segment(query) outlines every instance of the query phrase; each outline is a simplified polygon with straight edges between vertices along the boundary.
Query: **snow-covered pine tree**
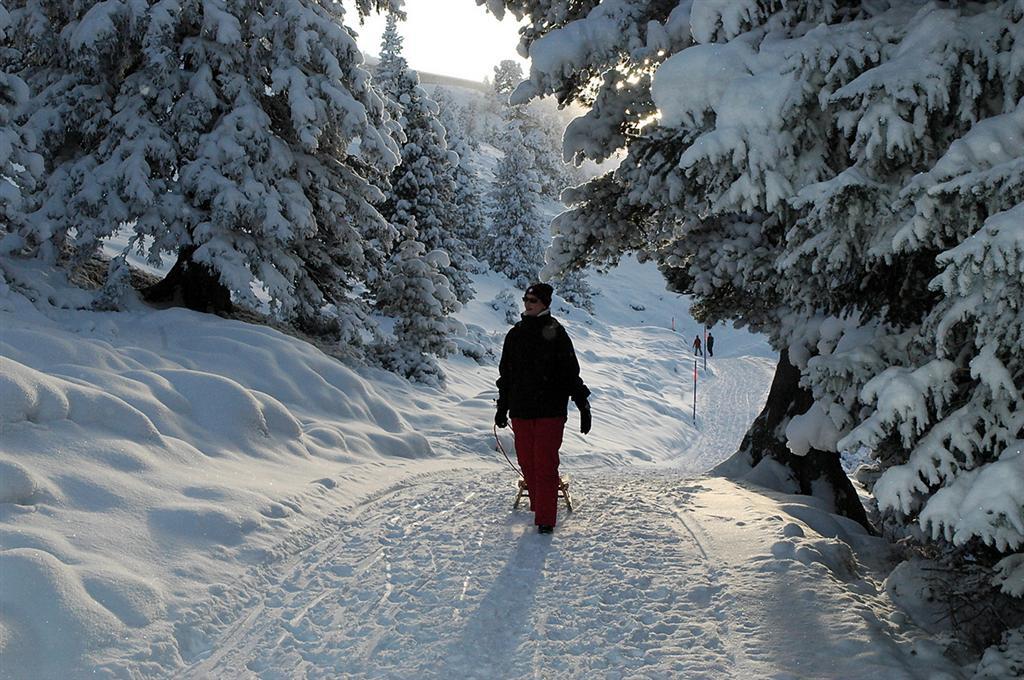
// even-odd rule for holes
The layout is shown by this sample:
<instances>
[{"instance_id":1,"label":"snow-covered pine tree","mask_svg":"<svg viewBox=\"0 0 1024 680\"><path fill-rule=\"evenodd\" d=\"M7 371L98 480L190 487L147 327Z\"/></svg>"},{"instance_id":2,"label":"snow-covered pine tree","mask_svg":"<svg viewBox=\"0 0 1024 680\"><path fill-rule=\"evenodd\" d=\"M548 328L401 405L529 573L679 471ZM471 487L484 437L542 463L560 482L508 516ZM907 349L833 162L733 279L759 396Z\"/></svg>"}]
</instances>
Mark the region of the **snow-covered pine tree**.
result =
<instances>
[{"instance_id":1,"label":"snow-covered pine tree","mask_svg":"<svg viewBox=\"0 0 1024 680\"><path fill-rule=\"evenodd\" d=\"M461 105L457 105L457 112L456 116L459 128L463 131L465 140L468 145L474 152L478 152L483 134L483 124L481 120L482 114L481 106L476 99L472 99Z\"/></svg>"},{"instance_id":2,"label":"snow-covered pine tree","mask_svg":"<svg viewBox=\"0 0 1024 680\"><path fill-rule=\"evenodd\" d=\"M561 130L557 121L538 106L509 104L509 96L519 83L523 81L523 71L519 63L513 60L503 60L494 67L493 94L496 103L495 112L506 122L501 128L493 131L496 146L500 146L502 137L509 126L518 127L524 146L532 153L535 179L539 182L540 190L546 196L557 198L560 192L570 184L571 170L561 158Z\"/></svg>"},{"instance_id":3,"label":"snow-covered pine tree","mask_svg":"<svg viewBox=\"0 0 1024 680\"><path fill-rule=\"evenodd\" d=\"M524 146L521 134L514 125L502 136L500 148L504 155L496 167L494 182L489 196L491 216L491 228L483 242L486 257L493 270L503 273L522 287L536 280L543 263L547 226L538 209L539 185L535 178L532 153Z\"/></svg>"},{"instance_id":4,"label":"snow-covered pine tree","mask_svg":"<svg viewBox=\"0 0 1024 680\"><path fill-rule=\"evenodd\" d=\"M97 239L92 232L96 227L108 233L121 221L116 216L111 225L96 225L92 215L71 204L76 185L82 184L96 163L89 152L98 146L112 115L116 93L111 91L124 56L139 52L137 40L130 39L145 20L138 7L120 3L83 2L72 4L54 2L6 3L2 72L16 75L28 85L28 99L22 103L22 134L35 141L44 165L40 191L31 197L37 209L18 225L17 234L4 240L4 250L37 254L51 262L66 254L70 230L74 228L89 255Z\"/></svg>"},{"instance_id":5,"label":"snow-covered pine tree","mask_svg":"<svg viewBox=\"0 0 1024 680\"><path fill-rule=\"evenodd\" d=\"M27 137L16 120L19 112L28 101L28 87L22 79L11 73L0 72L0 250L19 250L22 242L17 234L23 230L26 211L31 211L26 199L34 191L36 182L42 171L42 158L34 152L33 140ZM7 40L6 34L10 24L5 23L9 18L4 9L0 6L0 36Z\"/></svg>"},{"instance_id":6,"label":"snow-covered pine tree","mask_svg":"<svg viewBox=\"0 0 1024 680\"><path fill-rule=\"evenodd\" d=\"M425 253L442 250L448 254L448 260L440 272L448 278L460 302L472 299L473 291L468 272L476 266L467 244L457 236L452 223L457 190L455 179L459 158L447 148L446 132L438 118L438 106L419 84L418 75L407 68L401 72L396 69L406 62L401 55L401 40L389 31L396 24L393 16L389 16L388 27L382 40L382 63L394 64L381 75L381 88L393 101L404 136L401 148L401 162L392 173L383 212L391 224L406 240L415 239L424 245Z\"/></svg>"},{"instance_id":7,"label":"snow-covered pine tree","mask_svg":"<svg viewBox=\"0 0 1024 680\"><path fill-rule=\"evenodd\" d=\"M565 271L548 278L546 272L542 270L540 278L547 279L558 295L571 304L593 314L595 310L593 299L595 292L582 271Z\"/></svg>"},{"instance_id":8,"label":"snow-covered pine tree","mask_svg":"<svg viewBox=\"0 0 1024 680\"><path fill-rule=\"evenodd\" d=\"M368 167L384 173L398 161L397 147L381 129L384 113L381 99L371 87L352 33L344 25L341 4L291 0L219 2L165 0L147 4L125 2L29 3L15 13L24 52L22 74L33 90L27 127L38 137L47 162L47 181L24 238L45 256L70 248L76 262L88 257L122 224L134 229L132 244L153 259L176 252L179 261L158 293L175 294L174 287L201 307L230 293L236 301L257 305L257 289L263 289L280 315L317 327L326 306L337 308L336 325L347 342L358 342L364 323L363 309L351 293L363 277L372 239L389 240L388 227L373 204L383 197L367 181ZM201 287L220 286L225 294L189 289L190 282ZM361 11L391 3L362 1L356 3Z\"/></svg>"},{"instance_id":9,"label":"snow-covered pine tree","mask_svg":"<svg viewBox=\"0 0 1024 680\"><path fill-rule=\"evenodd\" d=\"M570 166L563 161L560 150L561 144L561 134L556 121L534 106L509 106L505 112L510 124L517 126L520 130L524 145L531 153L534 159L535 174L540 184L540 190L543 195L556 200L562 191L571 184Z\"/></svg>"},{"instance_id":10,"label":"snow-covered pine tree","mask_svg":"<svg viewBox=\"0 0 1024 680\"><path fill-rule=\"evenodd\" d=\"M409 69L402 53L402 42L396 18L392 13L388 18L381 46L381 60L375 77L401 130L401 162L391 174L382 211L392 227L402 238L386 260L386 273L372 281L371 290L381 311L396 318L393 341L379 348L379 359L386 367L417 381L435 383L443 381L444 376L434 357L446 355L453 346L452 335L459 327L449 316L473 295L468 271L474 265L468 246L451 231L456 193L455 174L460 159L447 148L444 128L438 120L438 107L419 84L417 74Z\"/></svg>"},{"instance_id":11,"label":"snow-covered pine tree","mask_svg":"<svg viewBox=\"0 0 1024 680\"><path fill-rule=\"evenodd\" d=\"M522 304L520 300L521 291L510 288L505 288L498 293L491 301L489 305L491 309L503 316L507 324L512 325L516 323L521 319L522 309Z\"/></svg>"},{"instance_id":12,"label":"snow-covered pine tree","mask_svg":"<svg viewBox=\"0 0 1024 680\"><path fill-rule=\"evenodd\" d=\"M547 93L590 109L566 130L566 152L578 161L628 154L616 171L570 193L574 209L558 219L551 259L563 263L606 262L631 249L655 256L676 288L696 294L702 320L736 319L768 334L783 354L770 415L751 431L771 450L779 446L771 430L786 431L784 447L799 457L867 444L886 470L874 492L891 521L917 524L937 543L967 550L984 543L998 556L998 583L1008 594L1024 594L1024 466L1020 465L1024 425L1024 352L1021 334L1024 243L1020 111L1024 89L1024 61L1013 57L1024 46L1024 1L939 4L913 0L896 3L641 2L584 3L508 0L496 3L530 19L520 47L531 55L531 78L511 96L514 103ZM600 77L596 93L587 90Z\"/></svg>"},{"instance_id":13,"label":"snow-covered pine tree","mask_svg":"<svg viewBox=\"0 0 1024 680\"><path fill-rule=\"evenodd\" d=\"M505 121L508 117L509 105L508 98L517 83L523 79L522 65L513 60L504 60L493 67L494 78L485 78L484 84L489 87L488 95L482 101L482 115L479 119L482 140L495 147L499 147L501 138L507 126Z\"/></svg>"},{"instance_id":14,"label":"snow-covered pine tree","mask_svg":"<svg viewBox=\"0 0 1024 680\"><path fill-rule=\"evenodd\" d=\"M497 65L493 67L494 76L491 84L493 93L504 103L506 102L508 97L523 79L524 77L522 66L516 60L506 59L501 61Z\"/></svg>"},{"instance_id":15,"label":"snow-covered pine tree","mask_svg":"<svg viewBox=\"0 0 1024 680\"><path fill-rule=\"evenodd\" d=\"M403 81L409 68L408 63L403 54L403 44L404 40L398 29L399 16L393 12L389 12L386 18L385 29L382 35L379 60L374 73L374 80L379 90L384 96L395 119L400 117L401 108L398 103L403 89Z\"/></svg>"},{"instance_id":16,"label":"snow-covered pine tree","mask_svg":"<svg viewBox=\"0 0 1024 680\"><path fill-rule=\"evenodd\" d=\"M870 260L928 258L929 285L915 297L924 310L919 324L871 328L881 349L882 365L872 362L855 404L863 412L837 446L848 449L863 445L877 451L887 468L873 490L882 508L901 521L916 521L932 538L969 549L982 542L1005 556L998 566L1003 591L1024 598L1024 272L1024 69L1004 68L1005 37L1016 30L1016 50L1024 50L1024 6L1013 29L1003 8L971 16L923 15L921 33L910 30L904 41L914 40L944 27L947 39L963 29L962 41L950 41L957 66L948 64L949 55L934 55L930 67L943 62L951 82L968 61L977 69L977 80L952 93L950 109L960 108L962 119L943 128L953 140L928 169L905 180L894 202L895 215L885 223L887 238L875 238ZM812 377L825 383L849 361L849 350L836 346L816 360ZM950 95L950 91L937 87L921 96ZM994 103L985 99L1003 90L1007 99ZM929 123L939 124L942 107L929 116ZM842 342L852 329L836 339Z\"/></svg>"},{"instance_id":17,"label":"snow-covered pine tree","mask_svg":"<svg viewBox=\"0 0 1024 680\"><path fill-rule=\"evenodd\" d=\"M474 149L464 128L457 102L439 86L435 91L434 97L439 109L438 118L445 129L448 149L458 155L458 163L453 172L454 193L448 222L454 235L472 252L471 244L479 242L483 238L487 227L483 204L484 184L479 175L479 152ZM467 266L476 271L481 269L480 263L469 262L467 257Z\"/></svg>"},{"instance_id":18,"label":"snow-covered pine tree","mask_svg":"<svg viewBox=\"0 0 1024 680\"><path fill-rule=\"evenodd\" d=\"M380 360L385 367L418 382L440 385L444 380L444 374L434 356L446 357L455 348L454 337L464 332L462 325L449 316L461 307L447 277L442 273L449 265L447 253L441 250L427 252L421 242L410 238L401 242L392 255L388 277L379 285L378 296L382 303L382 311L396 319L393 342L378 349Z\"/></svg>"},{"instance_id":19,"label":"snow-covered pine tree","mask_svg":"<svg viewBox=\"0 0 1024 680\"><path fill-rule=\"evenodd\" d=\"M387 12L378 61L372 72L372 85L382 96L386 113L385 128L400 150L406 139L401 126L402 108L398 102L400 83L409 67L402 51L403 39L398 29L398 23L401 17L396 11ZM369 261L367 276L368 288L372 291L390 276L389 270L393 252L405 238L390 221L390 209L382 206L381 210L388 224L388 231L394 237L381 239L376 242L376 256ZM391 175L398 166L393 166L385 173L370 175L370 181L387 197L391 191Z\"/></svg>"}]
</instances>

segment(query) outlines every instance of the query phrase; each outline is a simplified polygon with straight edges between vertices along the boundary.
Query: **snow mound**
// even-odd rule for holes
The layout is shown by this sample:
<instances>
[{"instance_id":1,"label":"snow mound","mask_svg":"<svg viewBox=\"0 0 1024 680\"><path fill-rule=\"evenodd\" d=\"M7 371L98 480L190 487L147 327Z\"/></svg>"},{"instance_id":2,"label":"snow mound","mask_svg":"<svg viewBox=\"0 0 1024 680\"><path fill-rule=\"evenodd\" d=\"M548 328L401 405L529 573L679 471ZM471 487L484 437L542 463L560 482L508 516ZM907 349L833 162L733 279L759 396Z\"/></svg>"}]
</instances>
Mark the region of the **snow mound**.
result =
<instances>
[{"instance_id":1,"label":"snow mound","mask_svg":"<svg viewBox=\"0 0 1024 680\"><path fill-rule=\"evenodd\" d=\"M241 513L212 503L189 503L153 509L148 514L149 523L158 539L165 543L178 539L190 542L198 539L221 545L238 545L244 540L245 536L262 525L259 515L253 511Z\"/></svg>"},{"instance_id":2,"label":"snow mound","mask_svg":"<svg viewBox=\"0 0 1024 680\"><path fill-rule=\"evenodd\" d=\"M1024 626L1007 631L1001 644L990 648L986 651L972 680L997 680L1024 677Z\"/></svg>"},{"instance_id":3,"label":"snow mound","mask_svg":"<svg viewBox=\"0 0 1024 680\"><path fill-rule=\"evenodd\" d=\"M40 496L42 491L42 483L23 466L13 461L0 457L0 504L32 505Z\"/></svg>"},{"instance_id":4,"label":"snow mound","mask_svg":"<svg viewBox=\"0 0 1024 680\"><path fill-rule=\"evenodd\" d=\"M159 438L159 434L151 421L140 411L124 401L93 388L76 385L64 380L47 375L14 361L0 359L0 422L9 425L24 421L36 424L43 424L66 419L81 425L100 424L106 429L137 441L152 441Z\"/></svg>"},{"instance_id":5,"label":"snow mound","mask_svg":"<svg viewBox=\"0 0 1024 680\"><path fill-rule=\"evenodd\" d=\"M78 673L85 673L87 665L82 657L85 651L113 641L124 634L124 626L119 619L93 599L73 568L43 550L18 548L0 552L0 634L0 654L9 668L36 668L40 677L52 677L53 669L72 669Z\"/></svg>"},{"instance_id":6,"label":"snow mound","mask_svg":"<svg viewBox=\"0 0 1024 680\"><path fill-rule=\"evenodd\" d=\"M84 308L81 291L31 264L4 262L5 301L0 322L0 428L3 444L0 465L0 677L32 668L32 677L68 677L92 668L88 657L115 643L166 662L178 653L171 648L145 651L147 636L126 637L126 630L162 626L174 601L202 599L206 585L225 576L224 568L241 555L260 555L279 539L276 532L299 528L338 503L339 483L358 466L378 466L382 460L431 460L437 456L428 439L408 425L401 412L412 411L407 393L379 391L375 372L364 376L308 344L274 330L178 309L98 313Z\"/></svg>"}]
</instances>

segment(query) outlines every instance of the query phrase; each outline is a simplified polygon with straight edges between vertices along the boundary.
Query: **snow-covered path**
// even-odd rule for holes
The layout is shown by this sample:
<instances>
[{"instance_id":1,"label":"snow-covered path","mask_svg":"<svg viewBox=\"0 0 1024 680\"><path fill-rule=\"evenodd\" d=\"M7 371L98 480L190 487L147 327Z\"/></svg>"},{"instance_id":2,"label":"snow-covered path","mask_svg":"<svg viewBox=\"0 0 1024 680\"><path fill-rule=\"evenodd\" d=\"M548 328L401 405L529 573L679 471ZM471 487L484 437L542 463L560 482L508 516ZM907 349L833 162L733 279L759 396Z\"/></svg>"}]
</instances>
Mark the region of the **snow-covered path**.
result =
<instances>
[{"instance_id":1,"label":"snow-covered path","mask_svg":"<svg viewBox=\"0 0 1024 680\"><path fill-rule=\"evenodd\" d=\"M763 383L772 362L759 356L723 359L701 381L701 398L719 406L699 416L700 434L680 444L678 465L610 471L607 467L581 468L568 459L578 511L561 513L555 536L536 535L529 512L512 510L514 473L470 466L409 477L314 526L298 541L184 618L177 632L178 648L190 654L181 677L338 678L512 677L777 678L915 678L893 638L899 638L878 588L843 542L814 533L830 516L799 500L774 500L730 481L691 474L736 444L763 394L746 394L742 387ZM854 525L836 523L833 535L869 541Z\"/></svg>"},{"instance_id":2,"label":"snow-covered path","mask_svg":"<svg viewBox=\"0 0 1024 680\"><path fill-rule=\"evenodd\" d=\"M416 477L366 502L341 522L323 524L309 547L252 580L260 589L237 588L251 598L242 617L219 634L184 673L183 677L345 677L406 678L439 677L495 678L502 677L823 678L912 677L907 669L892 666L895 649L880 633L885 625L875 613L883 609L871 580L860 577L853 557L835 564L836 542L816 536L758 495L722 479L683 480L674 474L583 474L572 482L582 495L578 512L565 515L554 537L535 534L528 511L511 511L511 479L508 474L463 470ZM221 604L227 612L238 605L229 594ZM754 515L757 522L736 522L732 517Z\"/></svg>"},{"instance_id":3,"label":"snow-covered path","mask_svg":"<svg viewBox=\"0 0 1024 680\"><path fill-rule=\"evenodd\" d=\"M917 633L903 627L877 582L882 573L859 562L885 547L804 497L778 496L704 473L732 453L764 399L775 364L763 341L737 330L715 329L721 351L699 376L696 424L692 419L692 325L675 333L661 324L679 314L678 301L659 294L634 266L608 275L601 320L573 312L572 332L593 396L595 430L583 438L573 409L562 456L579 508L562 516L554 536L537 535L528 512L511 510L515 477L493 449L494 357L451 356L445 390L416 386L376 369L351 370L301 341L272 330L178 310L102 313L41 307L11 293L0 305L9 326L0 344L8 399L1 415L6 451L0 452L0 558L0 678L408 678L460 676L467 678L873 678L928 677L934 668ZM480 300L465 311L475 339L488 352L500 339L484 329L505 327L490 301L508 284L483 277ZM43 278L38 300L59 299L63 284Z\"/></svg>"},{"instance_id":4,"label":"snow-covered path","mask_svg":"<svg viewBox=\"0 0 1024 680\"><path fill-rule=\"evenodd\" d=\"M709 470L736 451L753 418L764 405L768 386L775 369L775 362L768 358L757 356L740 356L732 358L720 358L711 363L707 372L698 369L698 417L696 437L681 453L677 465L681 470L695 473ZM692 396L689 403L692 407Z\"/></svg>"}]
</instances>

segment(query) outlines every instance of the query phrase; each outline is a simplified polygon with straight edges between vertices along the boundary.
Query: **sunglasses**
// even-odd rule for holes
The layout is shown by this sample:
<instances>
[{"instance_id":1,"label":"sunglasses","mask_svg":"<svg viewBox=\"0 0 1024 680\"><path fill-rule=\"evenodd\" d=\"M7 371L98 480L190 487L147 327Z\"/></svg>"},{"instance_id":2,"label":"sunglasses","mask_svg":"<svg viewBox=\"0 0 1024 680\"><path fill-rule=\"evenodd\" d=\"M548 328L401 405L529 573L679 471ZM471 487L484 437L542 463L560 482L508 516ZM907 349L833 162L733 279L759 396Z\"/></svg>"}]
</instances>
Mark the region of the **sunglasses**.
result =
<instances>
[{"instance_id":1,"label":"sunglasses","mask_svg":"<svg viewBox=\"0 0 1024 680\"><path fill-rule=\"evenodd\" d=\"M524 303L535 304L540 302L540 299L532 296L524 296L523 299Z\"/></svg>"}]
</instances>

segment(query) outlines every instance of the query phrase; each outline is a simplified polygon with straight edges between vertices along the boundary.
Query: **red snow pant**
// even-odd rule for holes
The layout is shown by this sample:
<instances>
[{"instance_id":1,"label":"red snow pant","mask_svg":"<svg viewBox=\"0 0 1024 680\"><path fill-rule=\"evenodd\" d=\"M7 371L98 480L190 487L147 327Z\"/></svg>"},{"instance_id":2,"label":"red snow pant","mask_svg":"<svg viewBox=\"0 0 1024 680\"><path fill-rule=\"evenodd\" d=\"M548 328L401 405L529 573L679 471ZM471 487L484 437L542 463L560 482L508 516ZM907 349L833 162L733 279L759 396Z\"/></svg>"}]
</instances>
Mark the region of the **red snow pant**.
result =
<instances>
[{"instance_id":1,"label":"red snow pant","mask_svg":"<svg viewBox=\"0 0 1024 680\"><path fill-rule=\"evenodd\" d=\"M535 514L535 525L555 526L556 522L559 479L559 449L562 442L564 426L568 418L564 417L526 419L512 418L517 460L522 470L528 487L531 507Z\"/></svg>"}]
</instances>

